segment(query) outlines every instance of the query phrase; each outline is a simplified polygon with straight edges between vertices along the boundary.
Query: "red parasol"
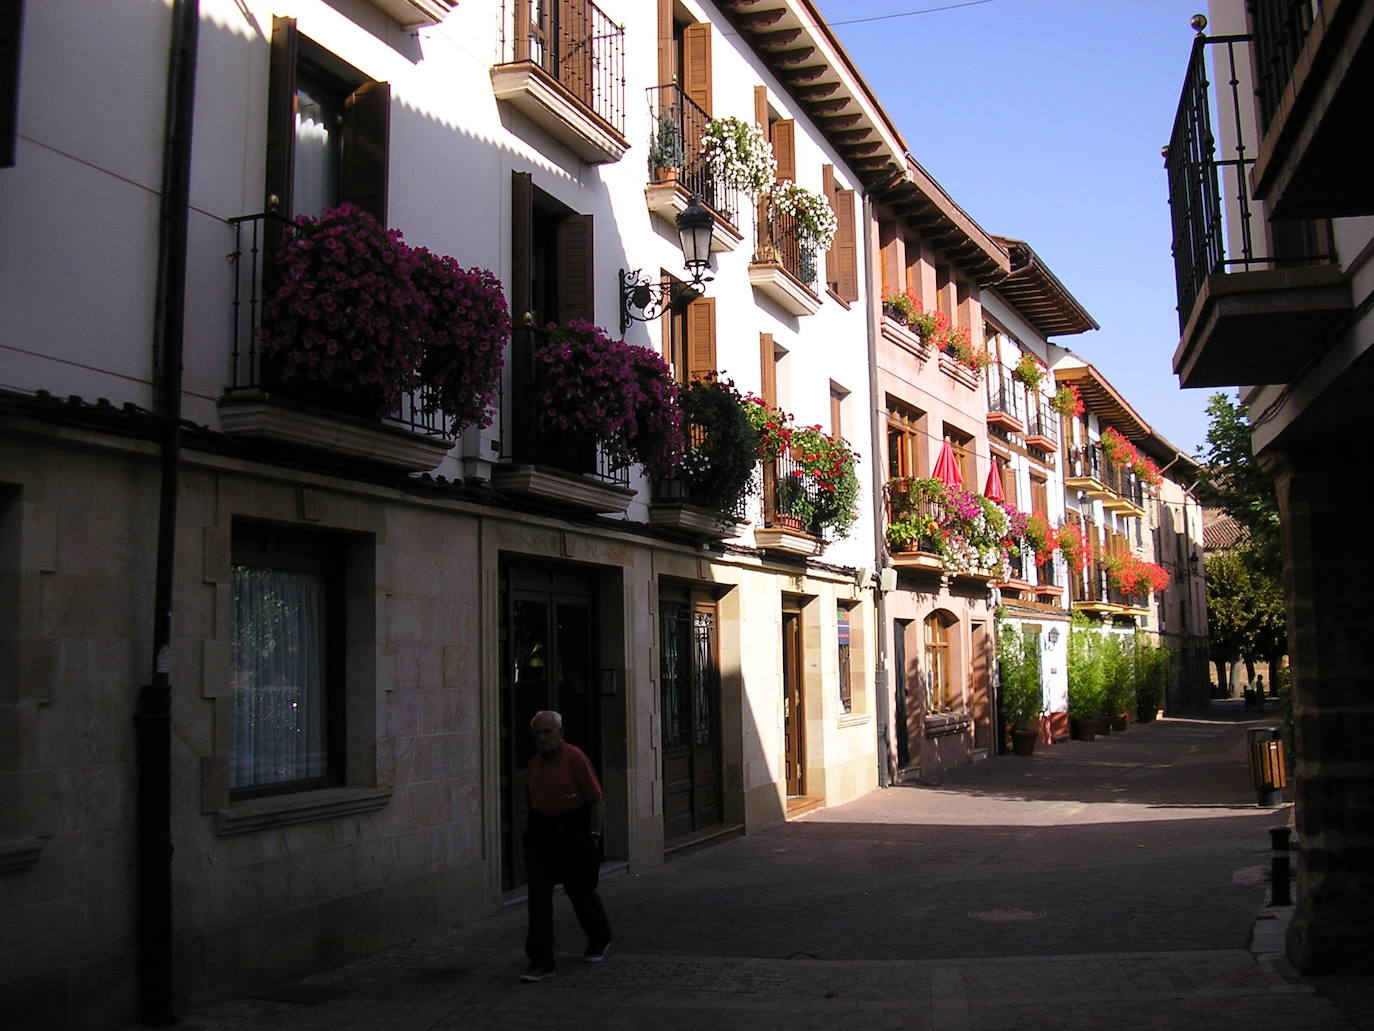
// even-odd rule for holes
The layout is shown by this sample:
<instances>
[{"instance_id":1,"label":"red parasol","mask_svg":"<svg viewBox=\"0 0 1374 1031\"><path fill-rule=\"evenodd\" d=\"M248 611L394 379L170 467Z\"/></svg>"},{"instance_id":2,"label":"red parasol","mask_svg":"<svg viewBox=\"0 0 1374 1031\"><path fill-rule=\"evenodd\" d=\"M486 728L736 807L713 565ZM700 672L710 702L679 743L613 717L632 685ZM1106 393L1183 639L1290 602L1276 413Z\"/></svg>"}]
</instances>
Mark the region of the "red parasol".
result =
<instances>
[{"instance_id":1,"label":"red parasol","mask_svg":"<svg viewBox=\"0 0 1374 1031\"><path fill-rule=\"evenodd\" d=\"M983 493L986 498L992 501L1000 503L1006 501L999 467L994 463L991 467Z\"/></svg>"},{"instance_id":2,"label":"red parasol","mask_svg":"<svg viewBox=\"0 0 1374 1031\"><path fill-rule=\"evenodd\" d=\"M945 440L933 471L933 477L942 481L951 489L956 489L961 487L963 483L961 472L953 450L949 441Z\"/></svg>"}]
</instances>

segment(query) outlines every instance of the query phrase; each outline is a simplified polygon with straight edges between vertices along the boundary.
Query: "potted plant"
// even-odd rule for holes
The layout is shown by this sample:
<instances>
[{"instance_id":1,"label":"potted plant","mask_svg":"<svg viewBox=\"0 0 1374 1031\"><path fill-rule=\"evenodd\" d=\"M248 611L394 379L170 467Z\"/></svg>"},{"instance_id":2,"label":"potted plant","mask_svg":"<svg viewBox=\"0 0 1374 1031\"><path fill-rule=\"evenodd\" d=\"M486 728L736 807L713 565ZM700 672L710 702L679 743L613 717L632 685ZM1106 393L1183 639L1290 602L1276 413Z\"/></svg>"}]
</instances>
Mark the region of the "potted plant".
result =
<instances>
[{"instance_id":1,"label":"potted plant","mask_svg":"<svg viewBox=\"0 0 1374 1031\"><path fill-rule=\"evenodd\" d=\"M1000 708L1003 722L1009 730L1015 755L1031 756L1039 734L1039 721L1044 709L1038 638L1021 625L1011 621L999 607L996 621Z\"/></svg>"},{"instance_id":2,"label":"potted plant","mask_svg":"<svg viewBox=\"0 0 1374 1031\"><path fill-rule=\"evenodd\" d=\"M548 337L535 349L535 361L545 366L547 388L538 397L541 427L548 433L563 435L572 440L599 443L613 468L623 468L637 461L651 477L665 477L682 462L685 441L679 390L665 361L651 349L609 339L602 328L576 319L563 326L550 324Z\"/></svg>"},{"instance_id":3,"label":"potted plant","mask_svg":"<svg viewBox=\"0 0 1374 1031\"><path fill-rule=\"evenodd\" d=\"M1107 724L1101 715L1105 694L1104 666L1099 632L1087 617L1078 612L1071 617L1068 651L1068 708L1072 735L1075 739L1089 741L1107 730Z\"/></svg>"},{"instance_id":4,"label":"potted plant","mask_svg":"<svg viewBox=\"0 0 1374 1031\"><path fill-rule=\"evenodd\" d=\"M1086 563L1088 552L1088 544L1085 533L1079 525L1064 521L1056 531L1056 539L1058 547L1072 573L1079 574Z\"/></svg>"},{"instance_id":5,"label":"potted plant","mask_svg":"<svg viewBox=\"0 0 1374 1031\"><path fill-rule=\"evenodd\" d=\"M1048 368L1035 356L1029 352L1022 352L1012 372L1013 377L1020 381L1031 391L1038 391L1040 385L1048 374Z\"/></svg>"},{"instance_id":6,"label":"potted plant","mask_svg":"<svg viewBox=\"0 0 1374 1031\"><path fill-rule=\"evenodd\" d=\"M714 180L722 185L756 195L768 192L775 184L777 167L771 146L763 130L732 116L711 119L707 125L701 139L702 156L710 169Z\"/></svg>"},{"instance_id":7,"label":"potted plant","mask_svg":"<svg viewBox=\"0 0 1374 1031\"><path fill-rule=\"evenodd\" d=\"M1136 451L1133 445L1114 428L1109 427L1103 431L1100 442L1103 452L1109 463L1117 467L1125 467L1131 465L1136 457Z\"/></svg>"},{"instance_id":8,"label":"potted plant","mask_svg":"<svg viewBox=\"0 0 1374 1031\"><path fill-rule=\"evenodd\" d=\"M902 325L908 325L922 309L919 300L911 289L907 288L903 290L884 289L882 295L882 310L884 315Z\"/></svg>"},{"instance_id":9,"label":"potted plant","mask_svg":"<svg viewBox=\"0 0 1374 1031\"><path fill-rule=\"evenodd\" d=\"M685 162L683 142L677 119L677 114L673 109L665 107L659 116L650 146L649 159L655 182L668 183L676 181Z\"/></svg>"},{"instance_id":10,"label":"potted plant","mask_svg":"<svg viewBox=\"0 0 1374 1031\"><path fill-rule=\"evenodd\" d=\"M1065 417L1076 417L1084 412L1085 406L1077 386L1068 382L1060 385L1049 401L1050 408L1058 414Z\"/></svg>"},{"instance_id":11,"label":"potted plant","mask_svg":"<svg viewBox=\"0 0 1374 1031\"><path fill-rule=\"evenodd\" d=\"M1124 732L1136 707L1136 683L1132 642L1120 633L1113 632L1104 635L1102 642L1104 691L1101 706L1101 716L1107 720L1112 732Z\"/></svg>"},{"instance_id":12,"label":"potted plant","mask_svg":"<svg viewBox=\"0 0 1374 1031\"><path fill-rule=\"evenodd\" d=\"M780 513L795 513L784 501L794 501L804 512L804 528L817 536L840 538L845 537L857 516L859 485L855 469L858 457L843 439L826 434L818 425L800 428L793 425L789 415L752 394L744 397L744 409L759 438L758 458L774 462L786 453L796 465L796 470L780 481ZM795 480L794 486L787 486L788 480Z\"/></svg>"}]
</instances>

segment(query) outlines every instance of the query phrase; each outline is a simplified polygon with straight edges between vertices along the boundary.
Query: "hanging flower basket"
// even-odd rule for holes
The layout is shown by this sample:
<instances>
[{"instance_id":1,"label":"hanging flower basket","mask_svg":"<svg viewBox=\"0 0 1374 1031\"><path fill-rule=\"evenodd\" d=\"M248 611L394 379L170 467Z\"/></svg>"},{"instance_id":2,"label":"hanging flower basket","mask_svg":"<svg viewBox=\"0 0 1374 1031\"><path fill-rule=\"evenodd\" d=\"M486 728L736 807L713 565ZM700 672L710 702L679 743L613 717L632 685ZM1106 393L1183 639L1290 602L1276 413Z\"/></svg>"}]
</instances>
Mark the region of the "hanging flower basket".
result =
<instances>
[{"instance_id":1,"label":"hanging flower basket","mask_svg":"<svg viewBox=\"0 0 1374 1031\"><path fill-rule=\"evenodd\" d=\"M758 489L757 467L759 451L759 436L745 410L745 401L730 381L713 377L693 382L680 390L688 441L681 465L670 473L671 479L664 482L681 484L684 497L692 503L725 514L740 513L744 499Z\"/></svg>"},{"instance_id":2,"label":"hanging flower basket","mask_svg":"<svg viewBox=\"0 0 1374 1031\"><path fill-rule=\"evenodd\" d=\"M1137 452L1133 445L1114 428L1109 427L1101 434L1101 446L1104 454L1110 464L1119 468L1130 466L1137 459Z\"/></svg>"},{"instance_id":3,"label":"hanging flower basket","mask_svg":"<svg viewBox=\"0 0 1374 1031\"><path fill-rule=\"evenodd\" d=\"M771 196L776 209L783 214L793 218L795 235L800 246L805 250L823 251L829 249L837 230L837 220L826 196L789 181L774 185Z\"/></svg>"},{"instance_id":4,"label":"hanging flower basket","mask_svg":"<svg viewBox=\"0 0 1374 1031\"><path fill-rule=\"evenodd\" d=\"M736 117L728 116L713 119L708 123L701 139L702 154L716 182L755 195L767 193L775 184L777 166L771 147L762 129L748 124Z\"/></svg>"},{"instance_id":5,"label":"hanging flower basket","mask_svg":"<svg viewBox=\"0 0 1374 1031\"><path fill-rule=\"evenodd\" d=\"M1065 383L1060 386L1049 401L1050 408L1058 414L1065 417L1076 417L1084 413L1085 407L1079 390L1075 384Z\"/></svg>"},{"instance_id":6,"label":"hanging flower basket","mask_svg":"<svg viewBox=\"0 0 1374 1031\"><path fill-rule=\"evenodd\" d=\"M539 413L543 429L600 445L613 468L624 468L637 461L651 477L665 477L681 463L684 449L684 431L679 391L663 358L647 348L610 339L601 328L583 321L573 321L564 326L550 325L548 338L535 350L535 360L546 366L547 389L539 396Z\"/></svg>"},{"instance_id":7,"label":"hanging flower basket","mask_svg":"<svg viewBox=\"0 0 1374 1031\"><path fill-rule=\"evenodd\" d=\"M1037 391L1048 374L1048 368L1032 354L1028 352L1023 352L1013 370L1013 376L1032 391Z\"/></svg>"}]
</instances>

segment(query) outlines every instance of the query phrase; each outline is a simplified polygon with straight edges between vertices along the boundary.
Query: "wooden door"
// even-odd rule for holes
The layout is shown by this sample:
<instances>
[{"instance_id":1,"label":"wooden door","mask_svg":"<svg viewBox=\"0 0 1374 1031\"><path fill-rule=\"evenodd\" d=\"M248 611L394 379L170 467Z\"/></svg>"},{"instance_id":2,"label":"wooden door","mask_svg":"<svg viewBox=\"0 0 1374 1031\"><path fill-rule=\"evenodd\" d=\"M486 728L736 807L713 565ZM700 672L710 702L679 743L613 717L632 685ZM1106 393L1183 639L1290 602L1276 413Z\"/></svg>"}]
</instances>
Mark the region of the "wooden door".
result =
<instances>
[{"instance_id":1,"label":"wooden door","mask_svg":"<svg viewBox=\"0 0 1374 1031\"><path fill-rule=\"evenodd\" d=\"M804 757L805 752L804 731L804 705L801 670L802 643L801 634L801 613L786 610L782 615L782 661L786 783L788 796L799 796L805 794Z\"/></svg>"},{"instance_id":2,"label":"wooden door","mask_svg":"<svg viewBox=\"0 0 1374 1031\"><path fill-rule=\"evenodd\" d=\"M994 754L993 750L996 739L993 710L991 702L991 683L987 624L983 622L971 622L971 654L968 694L974 726L974 749L986 749L989 754Z\"/></svg>"},{"instance_id":3,"label":"wooden door","mask_svg":"<svg viewBox=\"0 0 1374 1031\"><path fill-rule=\"evenodd\" d=\"M527 819L526 766L536 752L528 725L537 712L551 708L563 715L565 739L585 751L600 776L601 754L595 637L595 585L591 576L550 566L511 567L502 571L502 624L499 631L502 654L501 711L502 874L504 890L525 883L520 837Z\"/></svg>"},{"instance_id":4,"label":"wooden door","mask_svg":"<svg viewBox=\"0 0 1374 1031\"><path fill-rule=\"evenodd\" d=\"M685 591L666 590L660 597L660 698L663 781L664 835L667 840L682 837L721 821L723 817L719 717L720 694L715 602L706 596L689 597Z\"/></svg>"},{"instance_id":5,"label":"wooden door","mask_svg":"<svg viewBox=\"0 0 1374 1031\"><path fill-rule=\"evenodd\" d=\"M899 769L906 769L911 763L911 723L919 719L916 706L908 703L906 644L910 621L894 619L893 628L894 733L896 740L897 763Z\"/></svg>"}]
</instances>

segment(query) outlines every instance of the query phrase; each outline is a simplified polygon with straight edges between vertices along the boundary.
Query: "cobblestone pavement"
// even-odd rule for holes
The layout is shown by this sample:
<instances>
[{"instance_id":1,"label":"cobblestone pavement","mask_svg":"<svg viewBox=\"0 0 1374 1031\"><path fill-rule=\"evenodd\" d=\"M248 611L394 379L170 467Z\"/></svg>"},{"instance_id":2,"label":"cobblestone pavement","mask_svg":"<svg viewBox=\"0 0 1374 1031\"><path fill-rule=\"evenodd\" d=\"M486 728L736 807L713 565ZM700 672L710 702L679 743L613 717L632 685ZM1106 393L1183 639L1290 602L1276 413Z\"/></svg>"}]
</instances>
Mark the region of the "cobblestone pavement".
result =
<instances>
[{"instance_id":1,"label":"cobblestone pavement","mask_svg":"<svg viewBox=\"0 0 1374 1031\"><path fill-rule=\"evenodd\" d=\"M1065 742L1025 759L1001 757L949 772L936 781L890 789L634 874L609 875L601 887L617 938L605 963L580 962L581 941L567 903L557 899L561 956L556 978L522 986L524 907L407 943L336 970L184 1014L182 1027L210 1031L262 1028L338 1029L615 1028L904 1028L1155 1029L1374 1028L1374 980L1330 979L1318 990L1292 973L1280 955L1286 911L1266 908L1269 827L1288 820L1289 809L1256 809L1245 765L1244 721L1255 714L1221 702L1203 719L1160 721L1089 743Z\"/></svg>"}]
</instances>

